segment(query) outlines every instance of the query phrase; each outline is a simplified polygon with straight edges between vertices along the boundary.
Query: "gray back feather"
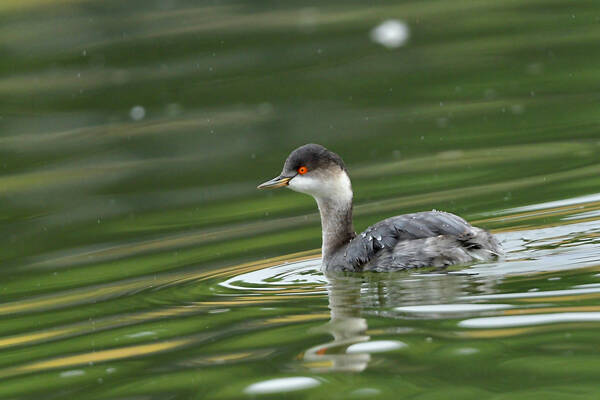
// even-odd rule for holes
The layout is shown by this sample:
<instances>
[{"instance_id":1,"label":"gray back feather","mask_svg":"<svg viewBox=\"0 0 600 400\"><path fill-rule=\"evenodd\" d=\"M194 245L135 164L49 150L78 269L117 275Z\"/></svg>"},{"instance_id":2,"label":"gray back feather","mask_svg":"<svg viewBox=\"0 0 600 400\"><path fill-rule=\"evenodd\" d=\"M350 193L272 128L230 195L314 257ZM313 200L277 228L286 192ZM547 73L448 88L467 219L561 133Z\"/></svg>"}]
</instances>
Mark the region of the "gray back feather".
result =
<instances>
[{"instance_id":1,"label":"gray back feather","mask_svg":"<svg viewBox=\"0 0 600 400\"><path fill-rule=\"evenodd\" d=\"M477 246L476 242L469 245L469 240L475 235L474 228L463 219L453 214L437 211L422 212L397 216L380 221L352 239L344 250L337 254L332 263L333 268L344 265L346 269L351 268L355 271L360 270L362 266L370 261L384 249L391 251L399 242L433 237L442 235L452 237L466 246Z\"/></svg>"}]
</instances>

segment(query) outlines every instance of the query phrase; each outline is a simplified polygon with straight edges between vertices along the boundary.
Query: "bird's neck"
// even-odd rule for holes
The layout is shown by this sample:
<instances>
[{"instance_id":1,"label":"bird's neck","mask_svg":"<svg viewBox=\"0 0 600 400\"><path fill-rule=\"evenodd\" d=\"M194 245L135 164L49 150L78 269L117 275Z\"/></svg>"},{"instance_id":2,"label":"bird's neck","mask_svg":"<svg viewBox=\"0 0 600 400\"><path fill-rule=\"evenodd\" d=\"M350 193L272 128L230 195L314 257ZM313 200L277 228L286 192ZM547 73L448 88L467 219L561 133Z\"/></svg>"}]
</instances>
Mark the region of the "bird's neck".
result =
<instances>
[{"instance_id":1,"label":"bird's neck","mask_svg":"<svg viewBox=\"0 0 600 400\"><path fill-rule=\"evenodd\" d=\"M341 190L336 193L336 196L318 197L316 199L320 213L322 229L322 251L323 263L326 265L328 261L336 251L347 244L355 235L352 218L353 206L353 196L351 186L348 179L348 184Z\"/></svg>"}]
</instances>

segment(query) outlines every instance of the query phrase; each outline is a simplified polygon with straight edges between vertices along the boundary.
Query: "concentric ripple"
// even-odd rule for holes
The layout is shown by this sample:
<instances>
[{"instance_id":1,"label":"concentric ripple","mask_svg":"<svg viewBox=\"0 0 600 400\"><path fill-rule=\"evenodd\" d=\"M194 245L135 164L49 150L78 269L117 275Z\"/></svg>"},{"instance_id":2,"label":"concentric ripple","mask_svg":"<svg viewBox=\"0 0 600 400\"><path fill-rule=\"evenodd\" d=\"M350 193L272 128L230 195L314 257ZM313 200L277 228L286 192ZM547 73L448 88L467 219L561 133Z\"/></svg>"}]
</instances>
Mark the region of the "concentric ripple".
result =
<instances>
[{"instance_id":1,"label":"concentric ripple","mask_svg":"<svg viewBox=\"0 0 600 400\"><path fill-rule=\"evenodd\" d=\"M272 291L281 294L294 294L298 293L309 294L318 294L327 293L323 286L328 282L320 271L321 263L320 258L297 261L289 261L279 265L275 265L234 276L218 284L229 289L258 292L265 291Z\"/></svg>"}]
</instances>

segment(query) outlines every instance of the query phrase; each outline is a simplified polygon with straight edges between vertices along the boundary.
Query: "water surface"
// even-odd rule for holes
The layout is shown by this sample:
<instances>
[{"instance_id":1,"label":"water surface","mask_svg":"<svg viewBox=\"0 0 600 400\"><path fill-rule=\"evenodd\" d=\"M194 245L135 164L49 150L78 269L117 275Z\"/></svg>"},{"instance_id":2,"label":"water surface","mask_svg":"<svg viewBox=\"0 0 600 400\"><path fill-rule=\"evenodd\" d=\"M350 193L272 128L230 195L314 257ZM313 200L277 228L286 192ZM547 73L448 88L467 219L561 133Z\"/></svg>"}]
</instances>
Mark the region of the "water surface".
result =
<instances>
[{"instance_id":1,"label":"water surface","mask_svg":"<svg viewBox=\"0 0 600 400\"><path fill-rule=\"evenodd\" d=\"M175 399L301 398L511 398L588 399L598 396L600 300L600 150L598 45L600 8L594 1L434 1L290 3L155 1L7 1L0 3L0 236L0 398ZM440 271L324 276L319 269L320 226L314 200L290 191L256 192L255 185L277 174L290 149L308 142L318 142L341 154L349 167L355 193L355 226L360 230L387 216L433 208L453 212L497 234L507 251L506 260Z\"/></svg>"}]
</instances>

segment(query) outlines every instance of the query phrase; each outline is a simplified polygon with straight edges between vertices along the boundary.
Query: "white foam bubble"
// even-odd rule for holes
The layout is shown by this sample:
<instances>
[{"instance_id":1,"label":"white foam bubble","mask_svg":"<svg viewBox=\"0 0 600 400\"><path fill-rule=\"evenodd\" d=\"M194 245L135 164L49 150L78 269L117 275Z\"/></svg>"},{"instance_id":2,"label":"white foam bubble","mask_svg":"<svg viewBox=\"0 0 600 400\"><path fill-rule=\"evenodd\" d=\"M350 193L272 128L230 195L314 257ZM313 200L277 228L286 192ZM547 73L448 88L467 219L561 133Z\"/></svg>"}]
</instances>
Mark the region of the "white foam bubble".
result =
<instances>
[{"instance_id":1,"label":"white foam bubble","mask_svg":"<svg viewBox=\"0 0 600 400\"><path fill-rule=\"evenodd\" d=\"M471 312L475 312L497 310L512 308L512 306L507 304L464 304L442 304L430 305L408 306L397 307L396 310L399 311L413 313L448 313Z\"/></svg>"},{"instance_id":2,"label":"white foam bubble","mask_svg":"<svg viewBox=\"0 0 600 400\"><path fill-rule=\"evenodd\" d=\"M535 325L555 323L578 322L600 322L600 312L571 312L567 313L555 313L531 315L502 316L496 317L476 318L464 320L459 323L459 327L470 328L500 328Z\"/></svg>"},{"instance_id":3,"label":"white foam bubble","mask_svg":"<svg viewBox=\"0 0 600 400\"><path fill-rule=\"evenodd\" d=\"M287 378L282 378L267 380L249 385L244 391L245 393L254 395L259 394L263 394L280 393L300 390L312 388L320 385L322 382L310 377L289 377Z\"/></svg>"},{"instance_id":4,"label":"white foam bubble","mask_svg":"<svg viewBox=\"0 0 600 400\"><path fill-rule=\"evenodd\" d=\"M573 295L576 295L600 292L600 288L596 287L560 290L546 291L512 293L493 294L485 295L464 296L463 298L472 300L476 299L480 300L487 299L513 299L526 298L549 297Z\"/></svg>"},{"instance_id":5,"label":"white foam bubble","mask_svg":"<svg viewBox=\"0 0 600 400\"><path fill-rule=\"evenodd\" d=\"M385 352L399 349L407 346L404 342L392 340L381 340L377 341L372 341L361 343L352 344L346 349L346 353L352 354L359 353L372 353Z\"/></svg>"}]
</instances>

